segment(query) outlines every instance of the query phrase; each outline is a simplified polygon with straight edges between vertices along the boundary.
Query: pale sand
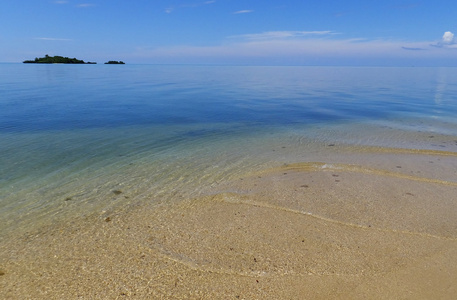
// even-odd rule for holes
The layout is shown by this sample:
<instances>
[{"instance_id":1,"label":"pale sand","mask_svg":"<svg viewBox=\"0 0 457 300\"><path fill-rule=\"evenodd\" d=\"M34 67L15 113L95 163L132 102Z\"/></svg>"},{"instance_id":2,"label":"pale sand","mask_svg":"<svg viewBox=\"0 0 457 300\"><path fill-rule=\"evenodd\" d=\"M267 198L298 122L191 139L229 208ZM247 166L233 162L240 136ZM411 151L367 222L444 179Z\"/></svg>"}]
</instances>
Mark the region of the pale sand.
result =
<instances>
[{"instance_id":1,"label":"pale sand","mask_svg":"<svg viewBox=\"0 0 457 300\"><path fill-rule=\"evenodd\" d=\"M299 163L253 173L233 182L227 182L211 188L200 198L138 206L81 219L65 225L57 224L3 243L0 247L0 298L11 299L247 299L455 299L457 292L457 159L454 153L437 152L379 151L375 154L367 153L346 154L325 163Z\"/></svg>"}]
</instances>

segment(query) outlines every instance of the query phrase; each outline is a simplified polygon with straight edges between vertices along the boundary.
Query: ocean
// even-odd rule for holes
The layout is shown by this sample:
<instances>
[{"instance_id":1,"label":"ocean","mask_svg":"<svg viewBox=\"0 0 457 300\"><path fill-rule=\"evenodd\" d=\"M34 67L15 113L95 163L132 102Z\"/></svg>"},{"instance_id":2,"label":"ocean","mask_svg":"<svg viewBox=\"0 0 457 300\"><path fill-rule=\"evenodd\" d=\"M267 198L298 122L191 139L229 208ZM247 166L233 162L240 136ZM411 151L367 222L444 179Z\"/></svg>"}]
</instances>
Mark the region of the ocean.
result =
<instances>
[{"instance_id":1,"label":"ocean","mask_svg":"<svg viewBox=\"0 0 457 300\"><path fill-rule=\"evenodd\" d=\"M28 232L53 224L146 202L174 202L199 196L215 185L241 177L247 173L291 163L314 161L326 148L341 149L372 147L379 149L416 149L457 152L457 68L307 67L295 66L220 66L128 65L76 65L0 64L0 237Z\"/></svg>"}]
</instances>

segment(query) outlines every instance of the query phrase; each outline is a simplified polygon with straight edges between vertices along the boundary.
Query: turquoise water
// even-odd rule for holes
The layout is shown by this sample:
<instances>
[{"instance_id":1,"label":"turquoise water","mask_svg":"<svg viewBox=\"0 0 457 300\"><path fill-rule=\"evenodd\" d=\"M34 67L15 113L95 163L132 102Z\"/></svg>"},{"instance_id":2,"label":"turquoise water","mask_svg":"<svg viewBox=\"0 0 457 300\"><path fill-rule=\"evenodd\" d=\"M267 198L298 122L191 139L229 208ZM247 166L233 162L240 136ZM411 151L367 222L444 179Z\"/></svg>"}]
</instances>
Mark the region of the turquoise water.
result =
<instances>
[{"instance_id":1,"label":"turquoise water","mask_svg":"<svg viewBox=\"0 0 457 300\"><path fill-rule=\"evenodd\" d=\"M287 162L302 161L313 158L326 145L372 146L457 151L457 68L360 68L338 67L277 67L110 65L42 65L0 64L0 228L2 232L33 228L74 217L99 213L143 201L168 201L195 196L211 185L240 176L247 172Z\"/></svg>"}]
</instances>

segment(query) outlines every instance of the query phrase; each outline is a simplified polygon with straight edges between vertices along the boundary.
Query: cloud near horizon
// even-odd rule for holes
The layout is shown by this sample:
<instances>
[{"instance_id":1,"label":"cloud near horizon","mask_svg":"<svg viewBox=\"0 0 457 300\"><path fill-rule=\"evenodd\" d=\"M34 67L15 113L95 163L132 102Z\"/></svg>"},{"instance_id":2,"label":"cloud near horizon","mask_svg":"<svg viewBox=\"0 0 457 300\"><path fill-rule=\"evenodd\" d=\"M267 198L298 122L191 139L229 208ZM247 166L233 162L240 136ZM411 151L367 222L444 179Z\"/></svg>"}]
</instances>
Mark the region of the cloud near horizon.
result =
<instances>
[{"instance_id":1,"label":"cloud near horizon","mask_svg":"<svg viewBox=\"0 0 457 300\"><path fill-rule=\"evenodd\" d=\"M406 50L415 51L422 51L427 49L421 48L416 48L406 47L402 46L402 49Z\"/></svg>"},{"instance_id":2,"label":"cloud near horizon","mask_svg":"<svg viewBox=\"0 0 457 300\"><path fill-rule=\"evenodd\" d=\"M353 39L326 39L313 38L309 39L295 39L253 40L205 47L191 46L181 46L150 48L141 48L138 52L149 57L251 57L278 57L282 56L293 57L304 57L308 56L319 57L334 57L355 56L359 57L364 56L368 57L385 55L390 56L397 55L401 55L402 47L402 43L397 42L377 40L378 41L364 41ZM408 48L422 48L415 44L413 44Z\"/></svg>"},{"instance_id":3,"label":"cloud near horizon","mask_svg":"<svg viewBox=\"0 0 457 300\"><path fill-rule=\"evenodd\" d=\"M245 34L241 35L231 36L228 38L235 39L239 39L251 41L258 40L270 40L287 39L291 39L306 38L310 36L319 36L337 34L331 31L268 31L270 32L265 32L253 34Z\"/></svg>"},{"instance_id":4,"label":"cloud near horizon","mask_svg":"<svg viewBox=\"0 0 457 300\"><path fill-rule=\"evenodd\" d=\"M227 37L221 44L210 46L195 46L189 45L162 47L139 47L133 55L138 57L163 61L191 61L195 62L206 61L247 61L251 60L305 62L312 60L336 60L341 59L364 60L368 61L372 59L406 61L413 59L419 60L428 58L433 59L454 58L456 52L429 46L433 43L429 41L419 42L410 42L382 39L342 39L340 33L326 30L324 31L273 31L260 33L248 34Z\"/></svg>"},{"instance_id":5,"label":"cloud near horizon","mask_svg":"<svg viewBox=\"0 0 457 300\"><path fill-rule=\"evenodd\" d=\"M431 46L439 48L444 48L457 49L457 44L455 40L454 35L451 31L446 31L443 35L441 41L438 42L434 44L430 44Z\"/></svg>"},{"instance_id":6,"label":"cloud near horizon","mask_svg":"<svg viewBox=\"0 0 457 300\"><path fill-rule=\"evenodd\" d=\"M451 44L454 43L454 34L452 32L448 31L446 32L445 32L442 38L443 42L443 43L447 44Z\"/></svg>"}]
</instances>

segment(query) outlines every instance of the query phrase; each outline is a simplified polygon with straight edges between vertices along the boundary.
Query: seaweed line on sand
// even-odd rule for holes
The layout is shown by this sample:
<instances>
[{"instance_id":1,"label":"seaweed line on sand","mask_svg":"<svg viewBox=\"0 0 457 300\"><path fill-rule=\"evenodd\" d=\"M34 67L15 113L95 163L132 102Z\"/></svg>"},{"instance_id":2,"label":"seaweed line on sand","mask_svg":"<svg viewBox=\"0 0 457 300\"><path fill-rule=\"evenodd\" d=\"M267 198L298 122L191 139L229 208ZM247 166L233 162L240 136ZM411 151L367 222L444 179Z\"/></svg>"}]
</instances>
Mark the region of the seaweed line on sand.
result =
<instances>
[{"instance_id":1,"label":"seaweed line on sand","mask_svg":"<svg viewBox=\"0 0 457 300\"><path fill-rule=\"evenodd\" d=\"M330 171L350 172L355 173L370 174L404 179L421 182L452 186L457 186L457 182L448 181L436 179L421 177L395 172L380 169L370 168L365 167L357 165L349 164L328 163L320 162L308 162L304 163L296 163L290 164L276 168L258 172L259 174L272 173L276 171L288 171L307 172Z\"/></svg>"},{"instance_id":2,"label":"seaweed line on sand","mask_svg":"<svg viewBox=\"0 0 457 300\"><path fill-rule=\"evenodd\" d=\"M369 152L382 153L405 154L427 155L446 156L457 156L457 152L447 151L438 150L420 149L395 148L383 147L369 146L365 146L358 151L363 152Z\"/></svg>"},{"instance_id":3,"label":"seaweed line on sand","mask_svg":"<svg viewBox=\"0 0 457 300\"><path fill-rule=\"evenodd\" d=\"M354 223L344 222L329 218L314 214L310 212L302 211L284 207L260 202L249 200L243 200L238 197L234 197L233 194L220 194L222 197L215 196L214 199L223 202L235 204L241 204L264 208L277 210L286 212L296 214L307 216L327 222L349 227L367 230L375 230L384 232L388 232L400 234L404 234L428 238L452 241L457 241L457 238L448 237L436 235L425 233L400 230L383 228L379 228L370 226L370 227Z\"/></svg>"}]
</instances>

